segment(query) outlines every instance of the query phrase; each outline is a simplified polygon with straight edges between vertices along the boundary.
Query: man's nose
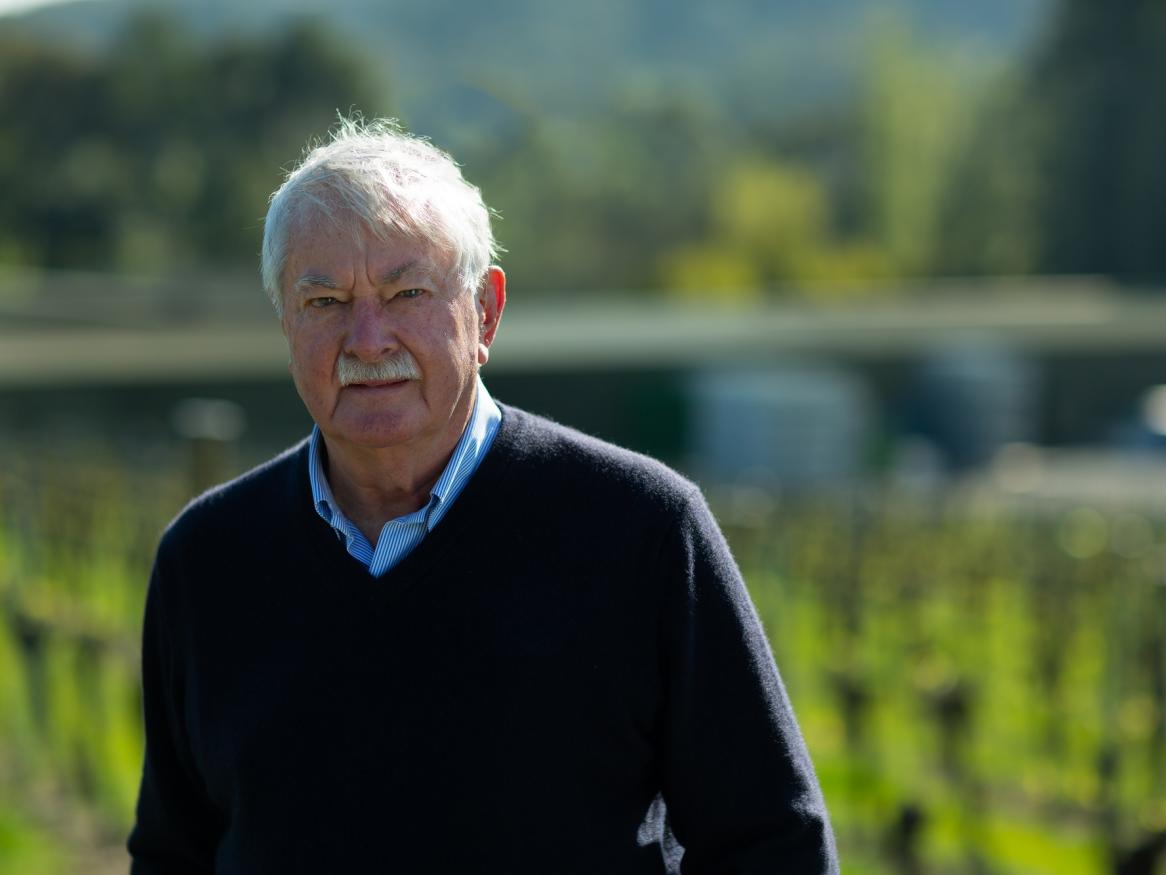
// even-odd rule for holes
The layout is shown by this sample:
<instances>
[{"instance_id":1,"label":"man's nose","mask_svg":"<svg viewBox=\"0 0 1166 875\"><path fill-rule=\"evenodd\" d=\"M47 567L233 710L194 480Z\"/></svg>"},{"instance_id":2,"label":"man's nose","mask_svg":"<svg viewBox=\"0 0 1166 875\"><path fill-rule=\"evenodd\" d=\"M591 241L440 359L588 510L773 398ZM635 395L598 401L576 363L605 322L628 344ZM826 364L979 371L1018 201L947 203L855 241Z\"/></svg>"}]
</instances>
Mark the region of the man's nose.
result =
<instances>
[{"instance_id":1,"label":"man's nose","mask_svg":"<svg viewBox=\"0 0 1166 875\"><path fill-rule=\"evenodd\" d=\"M396 349L398 341L392 319L382 301L373 295L353 301L350 312L350 319L344 351L364 361L377 361Z\"/></svg>"}]
</instances>

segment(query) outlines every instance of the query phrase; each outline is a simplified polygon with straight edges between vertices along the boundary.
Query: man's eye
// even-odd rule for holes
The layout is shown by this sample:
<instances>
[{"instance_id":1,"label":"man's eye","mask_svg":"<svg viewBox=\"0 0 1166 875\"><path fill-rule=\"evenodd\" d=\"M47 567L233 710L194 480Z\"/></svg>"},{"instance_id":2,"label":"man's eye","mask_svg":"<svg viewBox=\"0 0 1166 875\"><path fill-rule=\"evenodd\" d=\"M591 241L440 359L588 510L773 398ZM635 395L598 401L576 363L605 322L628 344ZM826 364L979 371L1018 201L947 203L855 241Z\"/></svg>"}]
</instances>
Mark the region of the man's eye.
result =
<instances>
[{"instance_id":1,"label":"man's eye","mask_svg":"<svg viewBox=\"0 0 1166 875\"><path fill-rule=\"evenodd\" d=\"M414 288L412 289L406 289L398 292L397 297L409 299L417 298L423 294L424 290L419 288Z\"/></svg>"},{"instance_id":2,"label":"man's eye","mask_svg":"<svg viewBox=\"0 0 1166 875\"><path fill-rule=\"evenodd\" d=\"M334 297L326 296L321 296L309 299L309 306L316 308L324 308L337 302Z\"/></svg>"}]
</instances>

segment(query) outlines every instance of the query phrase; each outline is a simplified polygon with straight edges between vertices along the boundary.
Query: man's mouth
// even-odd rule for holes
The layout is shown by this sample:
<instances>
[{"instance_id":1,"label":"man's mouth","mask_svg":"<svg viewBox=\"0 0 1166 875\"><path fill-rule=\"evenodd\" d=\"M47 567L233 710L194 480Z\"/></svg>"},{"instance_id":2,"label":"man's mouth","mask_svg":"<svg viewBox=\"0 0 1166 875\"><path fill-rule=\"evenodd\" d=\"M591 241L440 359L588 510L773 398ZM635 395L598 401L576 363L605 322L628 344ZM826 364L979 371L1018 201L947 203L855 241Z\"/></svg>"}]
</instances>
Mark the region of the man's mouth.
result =
<instances>
[{"instance_id":1,"label":"man's mouth","mask_svg":"<svg viewBox=\"0 0 1166 875\"><path fill-rule=\"evenodd\" d=\"M404 378L399 380L379 380L354 382L348 385L348 388L358 388L373 389L400 386L410 382Z\"/></svg>"}]
</instances>

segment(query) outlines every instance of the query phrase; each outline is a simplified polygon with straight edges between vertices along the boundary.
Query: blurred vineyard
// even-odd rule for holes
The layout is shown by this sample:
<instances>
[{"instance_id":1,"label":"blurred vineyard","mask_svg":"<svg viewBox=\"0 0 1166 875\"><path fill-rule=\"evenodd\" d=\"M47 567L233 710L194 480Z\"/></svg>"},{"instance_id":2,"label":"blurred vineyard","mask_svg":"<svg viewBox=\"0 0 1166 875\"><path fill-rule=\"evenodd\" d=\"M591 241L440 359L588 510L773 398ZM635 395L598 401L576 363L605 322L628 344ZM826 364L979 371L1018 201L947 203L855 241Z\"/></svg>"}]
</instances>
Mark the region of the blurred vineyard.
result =
<instances>
[{"instance_id":1,"label":"blurred vineyard","mask_svg":"<svg viewBox=\"0 0 1166 875\"><path fill-rule=\"evenodd\" d=\"M908 502L885 495L775 504L760 495L730 498L717 506L765 623L817 766L842 849L844 873L866 873L1153 873L1153 857L1166 836L1166 562L1160 518L1130 511L1021 505L946 493ZM98 873L126 871L122 843L131 818L142 749L137 678L137 638L145 582L156 537L190 491L190 478L174 458L139 458L134 466L89 454L83 465L28 453L8 459L0 483L0 873Z\"/></svg>"},{"instance_id":2,"label":"blurred vineyard","mask_svg":"<svg viewBox=\"0 0 1166 875\"><path fill-rule=\"evenodd\" d=\"M187 478L146 473L153 465L130 466L89 453L65 463L54 453L9 453L0 481L0 760L0 873L103 873L127 871L128 861L120 848L133 810L142 755L138 661L141 612L153 549L165 521L179 509L189 488ZM172 464L161 463L160 470L181 471Z\"/></svg>"},{"instance_id":3,"label":"blurred vineyard","mask_svg":"<svg viewBox=\"0 0 1166 875\"><path fill-rule=\"evenodd\" d=\"M1153 873L1166 833L1166 585L1158 525L1145 515L1083 507L1027 506L955 492L905 503L884 496L797 506L758 516L731 532L815 760L843 851L844 873L1121 873Z\"/></svg>"}]
</instances>

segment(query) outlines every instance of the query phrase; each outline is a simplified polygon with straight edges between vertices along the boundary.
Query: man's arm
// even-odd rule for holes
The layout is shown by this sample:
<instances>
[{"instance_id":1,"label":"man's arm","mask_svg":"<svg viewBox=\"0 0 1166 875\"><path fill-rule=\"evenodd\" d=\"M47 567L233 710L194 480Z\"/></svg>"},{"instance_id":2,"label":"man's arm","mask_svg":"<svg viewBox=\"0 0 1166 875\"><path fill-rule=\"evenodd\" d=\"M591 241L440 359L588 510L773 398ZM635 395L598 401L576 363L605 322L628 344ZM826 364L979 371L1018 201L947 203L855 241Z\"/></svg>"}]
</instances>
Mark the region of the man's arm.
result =
<instances>
[{"instance_id":1,"label":"man's arm","mask_svg":"<svg viewBox=\"0 0 1166 875\"><path fill-rule=\"evenodd\" d=\"M147 596L142 647L142 683L146 750L135 824L126 844L133 859L131 875L205 875L214 871L214 855L220 830L214 810L196 773L183 727L181 701L181 679L171 645L170 627L165 612L163 547L159 549Z\"/></svg>"},{"instance_id":2,"label":"man's arm","mask_svg":"<svg viewBox=\"0 0 1166 875\"><path fill-rule=\"evenodd\" d=\"M664 609L666 707L662 732L663 791L673 832L685 849L682 873L837 873L838 866L833 836L817 779L764 634L724 538L699 493L693 493L662 557L669 590Z\"/></svg>"}]
</instances>

